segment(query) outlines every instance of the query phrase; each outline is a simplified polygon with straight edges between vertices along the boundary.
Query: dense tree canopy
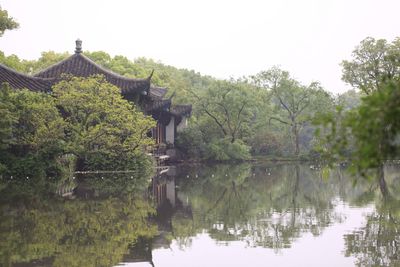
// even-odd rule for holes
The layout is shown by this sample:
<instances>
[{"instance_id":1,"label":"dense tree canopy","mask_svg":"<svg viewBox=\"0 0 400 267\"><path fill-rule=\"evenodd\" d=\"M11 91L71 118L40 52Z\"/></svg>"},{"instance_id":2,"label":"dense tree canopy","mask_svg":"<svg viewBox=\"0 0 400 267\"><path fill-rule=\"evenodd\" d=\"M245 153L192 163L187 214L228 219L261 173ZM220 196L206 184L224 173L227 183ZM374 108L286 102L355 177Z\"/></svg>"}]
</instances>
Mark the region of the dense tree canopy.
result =
<instances>
[{"instance_id":1,"label":"dense tree canopy","mask_svg":"<svg viewBox=\"0 0 400 267\"><path fill-rule=\"evenodd\" d=\"M62 153L64 144L64 132L65 124L58 110L55 105L55 99L48 94L32 92L27 90L12 91L7 84L3 84L0 93L0 122L2 126L0 132L0 147L1 151L0 161L3 165L3 172L5 166L8 166L8 171L21 174L38 169L42 169L46 171L51 171L52 162Z\"/></svg>"},{"instance_id":2,"label":"dense tree canopy","mask_svg":"<svg viewBox=\"0 0 400 267\"><path fill-rule=\"evenodd\" d=\"M362 90L365 94L369 94L382 88L388 80L396 79L400 79L400 39L396 39L392 43L388 43L385 39L376 39L369 37L361 41L361 42L352 53L352 60L349 61L345 60L342 62L343 70L343 74L342 79L357 89Z\"/></svg>"},{"instance_id":3,"label":"dense tree canopy","mask_svg":"<svg viewBox=\"0 0 400 267\"><path fill-rule=\"evenodd\" d=\"M153 143L147 135L150 130L155 124L152 118L145 116L126 100L123 99L118 88L106 82L103 77L82 78L73 77L65 79L53 87L53 93L56 99L56 103L61 110L66 120L67 136L67 151L77 155L81 163L96 169L113 168L129 168L142 153L144 147Z\"/></svg>"}]
</instances>

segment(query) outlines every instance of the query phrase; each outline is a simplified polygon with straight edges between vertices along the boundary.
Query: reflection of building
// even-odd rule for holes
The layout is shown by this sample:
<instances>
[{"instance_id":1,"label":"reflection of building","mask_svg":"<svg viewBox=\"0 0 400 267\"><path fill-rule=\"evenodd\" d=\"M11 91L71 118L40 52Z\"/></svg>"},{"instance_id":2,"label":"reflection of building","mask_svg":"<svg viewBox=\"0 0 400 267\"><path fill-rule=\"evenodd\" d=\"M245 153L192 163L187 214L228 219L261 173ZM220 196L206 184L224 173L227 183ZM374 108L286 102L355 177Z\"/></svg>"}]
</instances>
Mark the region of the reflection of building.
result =
<instances>
[{"instance_id":1,"label":"reflection of building","mask_svg":"<svg viewBox=\"0 0 400 267\"><path fill-rule=\"evenodd\" d=\"M157 210L157 214L155 219L158 225L159 235L153 239L153 248L165 247L169 247L170 240L165 239L165 234L173 231L171 220L173 216L179 213L185 217L192 218L192 210L187 200L182 198L184 197L178 193L176 182L176 168L171 165L167 171L154 177L150 188Z\"/></svg>"},{"instance_id":2,"label":"reflection of building","mask_svg":"<svg viewBox=\"0 0 400 267\"><path fill-rule=\"evenodd\" d=\"M129 247L128 253L123 256L122 263L118 264L118 266L150 266L154 266L153 260L152 257L152 244L151 240L145 239L139 239L135 244L135 245Z\"/></svg>"},{"instance_id":3,"label":"reflection of building","mask_svg":"<svg viewBox=\"0 0 400 267\"><path fill-rule=\"evenodd\" d=\"M168 167L168 171L157 176L153 178L152 183L152 195L156 204L157 208L168 207L175 208L177 199L175 187L175 177L171 175L172 167Z\"/></svg>"},{"instance_id":4,"label":"reflection of building","mask_svg":"<svg viewBox=\"0 0 400 267\"><path fill-rule=\"evenodd\" d=\"M171 99L163 99L167 92L166 88L151 86L152 72L147 78L141 79L128 78L115 73L99 65L84 55L82 53L81 41L77 39L76 44L75 54L39 72L32 76L20 73L0 64L0 83L7 82L12 88L17 89L25 88L32 91L43 92L50 92L53 85L63 79L63 74L68 74L79 77L89 77L93 75L103 75L107 81L120 89L123 97L139 106L147 115L151 115L157 122L157 126L151 133L157 144L166 143L174 144L177 130L183 129L187 124L187 119L191 113L191 105L171 105Z\"/></svg>"}]
</instances>

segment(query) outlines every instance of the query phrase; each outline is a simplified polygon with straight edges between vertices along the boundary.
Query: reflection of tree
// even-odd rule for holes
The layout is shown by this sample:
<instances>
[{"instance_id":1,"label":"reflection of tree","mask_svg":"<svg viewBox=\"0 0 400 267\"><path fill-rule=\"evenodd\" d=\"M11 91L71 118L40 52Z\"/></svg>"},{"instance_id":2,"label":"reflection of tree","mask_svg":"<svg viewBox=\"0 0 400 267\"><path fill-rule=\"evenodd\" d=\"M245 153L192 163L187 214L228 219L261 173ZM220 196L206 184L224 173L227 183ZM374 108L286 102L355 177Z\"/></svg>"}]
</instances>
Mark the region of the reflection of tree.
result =
<instances>
[{"instance_id":1,"label":"reflection of tree","mask_svg":"<svg viewBox=\"0 0 400 267\"><path fill-rule=\"evenodd\" d=\"M135 193L139 191L144 191L148 186L149 181L151 176L151 173L124 172L120 173L116 172L117 173L100 173L78 174L77 177L80 182L80 188L89 188L95 192L95 194L110 196L118 196L124 194Z\"/></svg>"},{"instance_id":2,"label":"reflection of tree","mask_svg":"<svg viewBox=\"0 0 400 267\"><path fill-rule=\"evenodd\" d=\"M197 170L201 177L190 179L184 178L180 188L181 192L189 197L193 213L192 223L179 223L180 217L175 215L173 222L175 236L180 240L186 240L184 235L193 235L205 229L209 232L210 236L219 241L240 240L246 241L251 246L262 246L278 249L287 247L304 232L310 232L315 235L319 235L327 225L341 220L341 215L334 212L334 199L336 195L333 183L325 181L319 178L318 172L312 170L307 166L292 165L294 166L252 167L248 165L237 165L233 166L219 166L209 169L204 169ZM182 225L186 226L184 230L179 229ZM189 224L191 229L186 229Z\"/></svg>"},{"instance_id":3,"label":"reflection of tree","mask_svg":"<svg viewBox=\"0 0 400 267\"><path fill-rule=\"evenodd\" d=\"M334 190L332 190L332 185L319 179L316 171L311 173L308 167L296 165L282 168L280 174L281 178L276 180L276 184L270 189L270 204L268 209L258 216L253 219L256 224L254 239L249 240L251 245L260 245L277 249L281 248L290 247L290 244L304 232L309 232L316 236L321 234L324 228L333 223L341 220L341 216L334 212Z\"/></svg>"},{"instance_id":4,"label":"reflection of tree","mask_svg":"<svg viewBox=\"0 0 400 267\"><path fill-rule=\"evenodd\" d=\"M190 201L193 211L197 214L193 214L193 218L189 218L178 212L172 219L174 235L182 245L187 245L191 242L190 237L203 229L212 229L216 223L223 224L227 230L229 226L234 226L236 220L240 220L245 221L247 206L249 203L248 194L243 195L243 183L251 173L251 166L247 164L233 166L229 165L219 165L198 169L196 173L187 174L190 178L183 183L181 192L186 195L190 196ZM210 231L211 234L219 234L214 231Z\"/></svg>"},{"instance_id":5,"label":"reflection of tree","mask_svg":"<svg viewBox=\"0 0 400 267\"><path fill-rule=\"evenodd\" d=\"M346 256L356 256L358 266L400 266L400 200L395 198L399 195L400 185L400 181L397 166L388 165L382 170L378 171L378 181L385 180L385 194L382 190L382 185L373 179L369 186L365 187L365 193L360 195L360 197L355 199L356 203L366 204L363 196L367 195L370 202L375 201L375 210L366 216L366 221L364 226L345 236L346 251L345 249Z\"/></svg>"},{"instance_id":6,"label":"reflection of tree","mask_svg":"<svg viewBox=\"0 0 400 267\"><path fill-rule=\"evenodd\" d=\"M114 197L98 200L67 200L50 198L42 199L38 196L32 196L31 198L14 204L6 203L0 204L0 260L1 266L10 266L15 263L22 263L43 261L52 266L112 266L119 262L128 249L128 245L137 240L139 236L150 237L155 234L155 228L148 223L147 217L153 210L145 201L132 196Z\"/></svg>"},{"instance_id":7,"label":"reflection of tree","mask_svg":"<svg viewBox=\"0 0 400 267\"><path fill-rule=\"evenodd\" d=\"M345 236L346 250L346 256L352 255L356 257L358 266L400 266L400 208L399 210L400 203L397 201L391 200L391 202L386 202L374 212L366 216L366 224L361 228Z\"/></svg>"}]
</instances>

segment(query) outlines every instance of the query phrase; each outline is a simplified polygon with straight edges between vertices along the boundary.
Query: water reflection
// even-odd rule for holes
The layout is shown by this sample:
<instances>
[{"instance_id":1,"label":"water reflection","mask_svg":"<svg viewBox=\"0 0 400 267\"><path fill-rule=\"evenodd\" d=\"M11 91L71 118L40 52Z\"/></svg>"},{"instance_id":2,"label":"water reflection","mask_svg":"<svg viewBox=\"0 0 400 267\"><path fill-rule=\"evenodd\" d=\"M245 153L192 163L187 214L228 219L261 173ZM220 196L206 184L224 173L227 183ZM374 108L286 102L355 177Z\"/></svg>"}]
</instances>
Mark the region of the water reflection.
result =
<instances>
[{"instance_id":1,"label":"water reflection","mask_svg":"<svg viewBox=\"0 0 400 267\"><path fill-rule=\"evenodd\" d=\"M400 209L399 192L400 174L397 170L397 166L392 166L388 165L385 171L385 181L390 185L387 190L385 197L375 198L375 210L365 216L365 221L362 227L356 229L349 234L345 235L346 249L346 255L351 255L357 258L357 266L400 266Z\"/></svg>"},{"instance_id":2,"label":"water reflection","mask_svg":"<svg viewBox=\"0 0 400 267\"><path fill-rule=\"evenodd\" d=\"M122 176L106 183L102 182L107 178L92 177L82 180L71 178L70 182L66 181L61 185L65 189L52 191L64 194L73 186L73 198L66 199L51 193L46 187L51 188L51 183L47 181L41 183L39 179L34 179L29 183L25 182L3 181L3 189L0 193L0 266L112 266L118 263L128 251L128 247L134 245L139 238L150 238L156 233L156 229L148 220L148 215L154 212L151 206L143 197L143 191L133 192L133 187L127 181L131 178ZM120 188L124 188L121 193Z\"/></svg>"},{"instance_id":3,"label":"water reflection","mask_svg":"<svg viewBox=\"0 0 400 267\"><path fill-rule=\"evenodd\" d=\"M159 214L165 213L162 221L170 226L164 229L164 238L164 247L181 249L185 251L191 251L207 238L214 240L218 246L224 245L231 247L238 241L244 243L246 248L268 247L279 254L292 247L294 243L302 242L310 235L316 238L324 234L327 230L338 229L336 234L341 237L334 248L338 253L330 252L337 257L349 257L348 265L353 266L357 261L360 266L391 266L397 262L397 244L399 237L397 225L392 215L385 216L383 210L378 209L374 211L389 228L383 230L392 238L390 244L394 244L389 262L384 255L374 254L380 261L366 262L355 247L366 242L358 234L372 232L365 230L357 230L352 234L348 234L360 225L365 217L368 222L370 216L374 216L370 205L384 200L377 179L369 181L363 178L353 178L341 168L330 170L297 164L287 165L253 166L248 164L234 165L220 165L208 167L201 166L188 168L175 176L165 179L165 188L172 183L170 195L176 198L166 197L164 202L158 200ZM393 196L399 191L398 166L387 166L385 170L385 180ZM372 261L371 248L366 247L363 256ZM378 252L382 247L382 241L371 245ZM399 202L392 202L391 210L399 206ZM324 246L329 246L332 240L325 240ZM326 265L323 259L316 257L322 265ZM175 206L171 207L171 203L186 203ZM226 265L232 265L235 261L226 261ZM207 248L200 246L199 250L207 250ZM162 262L158 262L165 267L169 265ZM371 240L381 240L371 236ZM168 256L163 260L168 263ZM157 254L162 252L153 249ZM206 265L214 265L208 261ZM346 243L340 240L346 238ZM339 227L346 225L346 229ZM346 220L353 223L349 225ZM163 203L168 203L164 208ZM341 260L336 260L336 265Z\"/></svg>"},{"instance_id":4,"label":"water reflection","mask_svg":"<svg viewBox=\"0 0 400 267\"><path fill-rule=\"evenodd\" d=\"M183 246L187 245L188 237L196 235L206 229L212 238L222 242L236 240L246 241L249 246L260 246L276 249L287 248L304 232L310 232L314 235L319 235L324 228L335 222L341 222L342 217L334 211L335 190L332 190L333 184L318 178L309 168L300 165L273 167L275 168L255 167L246 164L233 166L218 166L204 170L198 170L201 176L196 179L194 174L188 176L193 179L181 179L180 194L189 197L194 217L190 218L179 213L174 214L172 220L174 236Z\"/></svg>"},{"instance_id":5,"label":"water reflection","mask_svg":"<svg viewBox=\"0 0 400 267\"><path fill-rule=\"evenodd\" d=\"M267 262L274 266L395 266L400 264L399 252L400 232L400 206L399 199L400 187L399 166L391 165L385 166L384 175L388 196L382 197L378 179L353 178L342 168L330 169L302 164L235 164L237 165L189 166L172 167L160 170L153 179L126 173L98 174L82 174L55 181L47 179L13 180L0 180L0 266L241 266L245 265L262 266Z\"/></svg>"}]
</instances>

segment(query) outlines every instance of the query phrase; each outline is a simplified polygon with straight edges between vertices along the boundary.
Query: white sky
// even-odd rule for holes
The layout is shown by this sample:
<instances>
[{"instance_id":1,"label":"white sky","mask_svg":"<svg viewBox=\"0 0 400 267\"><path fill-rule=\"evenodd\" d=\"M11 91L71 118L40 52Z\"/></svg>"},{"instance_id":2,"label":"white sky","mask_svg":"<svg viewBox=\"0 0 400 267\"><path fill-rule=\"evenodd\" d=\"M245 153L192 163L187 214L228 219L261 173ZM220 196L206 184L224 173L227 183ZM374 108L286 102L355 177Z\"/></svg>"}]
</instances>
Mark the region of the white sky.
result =
<instances>
[{"instance_id":1,"label":"white sky","mask_svg":"<svg viewBox=\"0 0 400 267\"><path fill-rule=\"evenodd\" d=\"M183 0L79 0L2 0L0 4L13 17L20 23L20 29L6 32L0 39L0 48L6 55L15 54L22 59L37 59L42 51L73 52L76 38L83 39L83 49L93 51L102 50L113 55L121 54L131 59L144 56L181 68L192 69L219 78L239 77L243 75L250 75L277 65L290 71L293 76L306 84L312 81L320 81L327 90L334 92L342 92L349 88L341 81L341 68L338 64L344 59L349 58L354 47L367 36L391 40L400 35L400 0L221 0L201 0L197 1Z\"/></svg>"}]
</instances>

